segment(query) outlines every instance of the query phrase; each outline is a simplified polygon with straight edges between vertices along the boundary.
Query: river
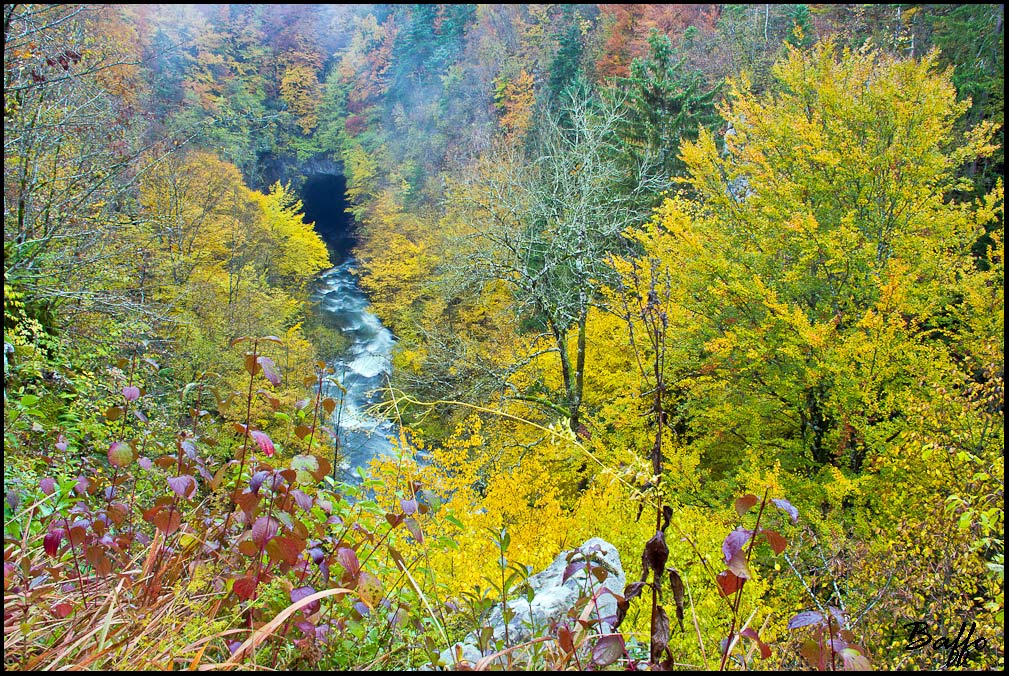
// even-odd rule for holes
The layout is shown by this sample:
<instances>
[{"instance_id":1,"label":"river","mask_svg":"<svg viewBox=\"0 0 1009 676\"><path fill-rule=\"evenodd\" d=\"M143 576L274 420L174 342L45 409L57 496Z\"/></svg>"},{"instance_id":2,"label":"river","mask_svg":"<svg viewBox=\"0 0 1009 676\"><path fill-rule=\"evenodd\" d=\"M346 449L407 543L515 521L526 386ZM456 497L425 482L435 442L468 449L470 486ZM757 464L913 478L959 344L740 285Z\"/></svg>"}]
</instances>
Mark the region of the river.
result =
<instances>
[{"instance_id":1,"label":"river","mask_svg":"<svg viewBox=\"0 0 1009 676\"><path fill-rule=\"evenodd\" d=\"M326 384L323 394L332 398L339 404L328 421L338 436L340 449L337 476L344 480L358 482L360 478L355 470L365 467L373 457L393 454L393 445L388 438L397 434L396 426L389 420L369 415L368 408L380 399L377 390L385 385L391 370L391 353L396 338L370 310L370 303L357 284L354 259L347 259L344 263L321 274L318 289L313 296L318 305L318 311L327 313L350 341L347 351L329 361L346 393L334 384Z\"/></svg>"}]
</instances>

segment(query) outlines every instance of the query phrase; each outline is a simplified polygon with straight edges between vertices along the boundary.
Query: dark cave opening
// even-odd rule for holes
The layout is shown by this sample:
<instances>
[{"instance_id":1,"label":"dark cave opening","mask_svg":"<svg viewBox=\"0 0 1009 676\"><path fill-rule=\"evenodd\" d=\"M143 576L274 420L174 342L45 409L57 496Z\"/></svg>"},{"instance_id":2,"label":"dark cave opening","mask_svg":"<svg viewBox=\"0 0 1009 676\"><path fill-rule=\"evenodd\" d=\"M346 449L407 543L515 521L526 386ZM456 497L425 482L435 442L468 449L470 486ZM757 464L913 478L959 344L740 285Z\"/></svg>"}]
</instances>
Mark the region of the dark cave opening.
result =
<instances>
[{"instance_id":1,"label":"dark cave opening","mask_svg":"<svg viewBox=\"0 0 1009 676\"><path fill-rule=\"evenodd\" d=\"M354 219L346 210L348 204L346 198L346 180L343 175L325 174L313 174L306 179L301 191L304 213L303 222L314 222L316 231L326 243L331 252L335 263L339 264L349 256L356 240Z\"/></svg>"}]
</instances>

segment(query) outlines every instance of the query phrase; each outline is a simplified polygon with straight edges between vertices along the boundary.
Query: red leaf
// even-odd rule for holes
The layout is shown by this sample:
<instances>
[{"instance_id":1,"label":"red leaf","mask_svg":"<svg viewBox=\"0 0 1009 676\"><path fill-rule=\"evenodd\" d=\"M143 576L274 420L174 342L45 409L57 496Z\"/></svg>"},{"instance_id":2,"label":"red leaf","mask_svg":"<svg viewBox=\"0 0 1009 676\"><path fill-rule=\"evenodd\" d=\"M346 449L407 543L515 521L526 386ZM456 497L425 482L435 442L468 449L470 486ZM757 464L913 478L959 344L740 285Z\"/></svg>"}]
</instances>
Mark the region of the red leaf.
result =
<instances>
[{"instance_id":1,"label":"red leaf","mask_svg":"<svg viewBox=\"0 0 1009 676\"><path fill-rule=\"evenodd\" d=\"M405 516L401 514L386 513L385 517L390 526L394 528L404 521Z\"/></svg>"},{"instance_id":2,"label":"red leaf","mask_svg":"<svg viewBox=\"0 0 1009 676\"><path fill-rule=\"evenodd\" d=\"M765 538L776 554L781 554L788 546L787 540L776 531L767 529L761 529L761 533Z\"/></svg>"},{"instance_id":3,"label":"red leaf","mask_svg":"<svg viewBox=\"0 0 1009 676\"><path fill-rule=\"evenodd\" d=\"M244 358L244 366L246 371L253 376L259 371L260 367L255 354L250 352L246 352Z\"/></svg>"},{"instance_id":4,"label":"red leaf","mask_svg":"<svg viewBox=\"0 0 1009 676\"><path fill-rule=\"evenodd\" d=\"M598 640L592 651L592 659L595 664L599 666L607 666L614 663L623 656L625 650L623 637L619 634L612 634L604 636Z\"/></svg>"},{"instance_id":5,"label":"red leaf","mask_svg":"<svg viewBox=\"0 0 1009 676\"><path fill-rule=\"evenodd\" d=\"M258 557L261 552L260 546L258 545L250 539L244 539L239 542L238 547L239 552L248 557Z\"/></svg>"},{"instance_id":6,"label":"red leaf","mask_svg":"<svg viewBox=\"0 0 1009 676\"><path fill-rule=\"evenodd\" d=\"M771 654L771 650L769 646L762 641L756 631L752 628L749 627L740 632L740 635L755 641L758 645L762 659L767 659Z\"/></svg>"},{"instance_id":7,"label":"red leaf","mask_svg":"<svg viewBox=\"0 0 1009 676\"><path fill-rule=\"evenodd\" d=\"M54 615L59 619L62 619L68 616L73 610L73 606L69 603L64 602L55 605L52 610Z\"/></svg>"},{"instance_id":8,"label":"red leaf","mask_svg":"<svg viewBox=\"0 0 1009 676\"><path fill-rule=\"evenodd\" d=\"M261 431L255 430L250 432L250 435L264 453L269 457L273 457L275 453L275 448L272 441L267 434Z\"/></svg>"},{"instance_id":9,"label":"red leaf","mask_svg":"<svg viewBox=\"0 0 1009 676\"><path fill-rule=\"evenodd\" d=\"M91 522L84 520L77 520L69 529L68 533L67 533L71 546L78 547L85 543L88 533L87 529Z\"/></svg>"},{"instance_id":10,"label":"red leaf","mask_svg":"<svg viewBox=\"0 0 1009 676\"><path fill-rule=\"evenodd\" d=\"M256 361L262 369L265 377L275 386L280 385L282 376L271 358L263 356L259 356Z\"/></svg>"},{"instance_id":11,"label":"red leaf","mask_svg":"<svg viewBox=\"0 0 1009 676\"><path fill-rule=\"evenodd\" d=\"M236 497L235 501L245 514L251 517L259 503L261 498L257 493L247 492L243 492Z\"/></svg>"},{"instance_id":12,"label":"red leaf","mask_svg":"<svg viewBox=\"0 0 1009 676\"><path fill-rule=\"evenodd\" d=\"M250 599L254 596L257 586L257 582L255 578L246 576L235 580L233 587L234 592L241 600L246 601Z\"/></svg>"},{"instance_id":13,"label":"red leaf","mask_svg":"<svg viewBox=\"0 0 1009 676\"><path fill-rule=\"evenodd\" d=\"M166 534L169 535L175 532L181 526L181 516L178 510L171 507L172 506L159 505L144 513L144 519Z\"/></svg>"},{"instance_id":14,"label":"red leaf","mask_svg":"<svg viewBox=\"0 0 1009 676\"><path fill-rule=\"evenodd\" d=\"M112 564L103 547L97 545L93 545L86 548L85 559L93 566L97 574L101 577L107 577L112 571Z\"/></svg>"},{"instance_id":15,"label":"red leaf","mask_svg":"<svg viewBox=\"0 0 1009 676\"><path fill-rule=\"evenodd\" d=\"M729 596L733 594L742 587L742 579L737 576L730 571L724 571L718 574L717 580L722 596Z\"/></svg>"},{"instance_id":16,"label":"red leaf","mask_svg":"<svg viewBox=\"0 0 1009 676\"><path fill-rule=\"evenodd\" d=\"M277 562L283 562L289 565L293 565L297 563L303 550L305 545L305 541L292 536L277 536L267 543L266 550L271 559Z\"/></svg>"},{"instance_id":17,"label":"red leaf","mask_svg":"<svg viewBox=\"0 0 1009 676\"><path fill-rule=\"evenodd\" d=\"M799 650L799 654L804 657L812 668L824 671L826 666L823 657L819 644L811 639L807 639Z\"/></svg>"},{"instance_id":18,"label":"red leaf","mask_svg":"<svg viewBox=\"0 0 1009 676\"><path fill-rule=\"evenodd\" d=\"M65 533L64 529L52 529L44 538L44 549L50 556L55 558L62 543L62 540Z\"/></svg>"},{"instance_id":19,"label":"red leaf","mask_svg":"<svg viewBox=\"0 0 1009 676\"><path fill-rule=\"evenodd\" d=\"M561 626L558 630L558 644L564 652L569 654L574 652L573 631L567 627Z\"/></svg>"},{"instance_id":20,"label":"red leaf","mask_svg":"<svg viewBox=\"0 0 1009 676\"><path fill-rule=\"evenodd\" d=\"M759 502L759 499L754 494L747 494L735 500L735 509L740 517L744 515L746 512Z\"/></svg>"}]
</instances>

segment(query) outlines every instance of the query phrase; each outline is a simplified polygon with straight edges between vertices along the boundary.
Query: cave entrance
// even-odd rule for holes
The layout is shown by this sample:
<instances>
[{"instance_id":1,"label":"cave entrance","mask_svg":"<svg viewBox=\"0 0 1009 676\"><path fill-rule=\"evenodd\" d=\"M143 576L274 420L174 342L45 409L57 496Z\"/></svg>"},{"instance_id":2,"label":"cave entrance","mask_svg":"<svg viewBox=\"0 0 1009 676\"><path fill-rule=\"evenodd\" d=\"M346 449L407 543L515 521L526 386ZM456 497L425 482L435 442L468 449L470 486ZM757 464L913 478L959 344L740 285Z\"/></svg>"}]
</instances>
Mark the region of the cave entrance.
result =
<instances>
[{"instance_id":1,"label":"cave entrance","mask_svg":"<svg viewBox=\"0 0 1009 676\"><path fill-rule=\"evenodd\" d=\"M346 197L346 180L343 175L325 174L313 174L306 179L301 191L301 198L304 208L303 222L314 222L316 231L326 243L336 263L341 263L349 256L353 247L356 243L355 224L351 215L346 211L348 204Z\"/></svg>"}]
</instances>

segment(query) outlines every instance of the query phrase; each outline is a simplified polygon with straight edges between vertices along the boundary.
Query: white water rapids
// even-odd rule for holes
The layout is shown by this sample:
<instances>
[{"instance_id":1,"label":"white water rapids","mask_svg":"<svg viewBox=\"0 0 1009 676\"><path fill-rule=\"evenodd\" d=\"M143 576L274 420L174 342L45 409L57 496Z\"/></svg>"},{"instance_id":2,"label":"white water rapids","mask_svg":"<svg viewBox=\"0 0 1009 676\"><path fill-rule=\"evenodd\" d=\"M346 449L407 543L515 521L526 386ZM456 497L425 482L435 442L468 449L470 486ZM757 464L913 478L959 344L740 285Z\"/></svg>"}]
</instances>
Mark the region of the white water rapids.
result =
<instances>
[{"instance_id":1,"label":"white water rapids","mask_svg":"<svg viewBox=\"0 0 1009 676\"><path fill-rule=\"evenodd\" d=\"M384 386L391 371L391 353L395 340L393 335L370 310L370 303L358 286L354 272L355 260L350 259L320 275L320 287L313 296L319 306L319 311L328 313L350 341L347 351L330 362L336 372L335 376L346 390L345 394L334 384L325 383L323 395L333 398L338 405L328 422L339 437L339 472L345 480L358 481L356 469L365 467L373 457L393 454L393 445L388 438L397 434L396 426L389 420L372 416L366 410L379 399L376 390Z\"/></svg>"}]
</instances>

